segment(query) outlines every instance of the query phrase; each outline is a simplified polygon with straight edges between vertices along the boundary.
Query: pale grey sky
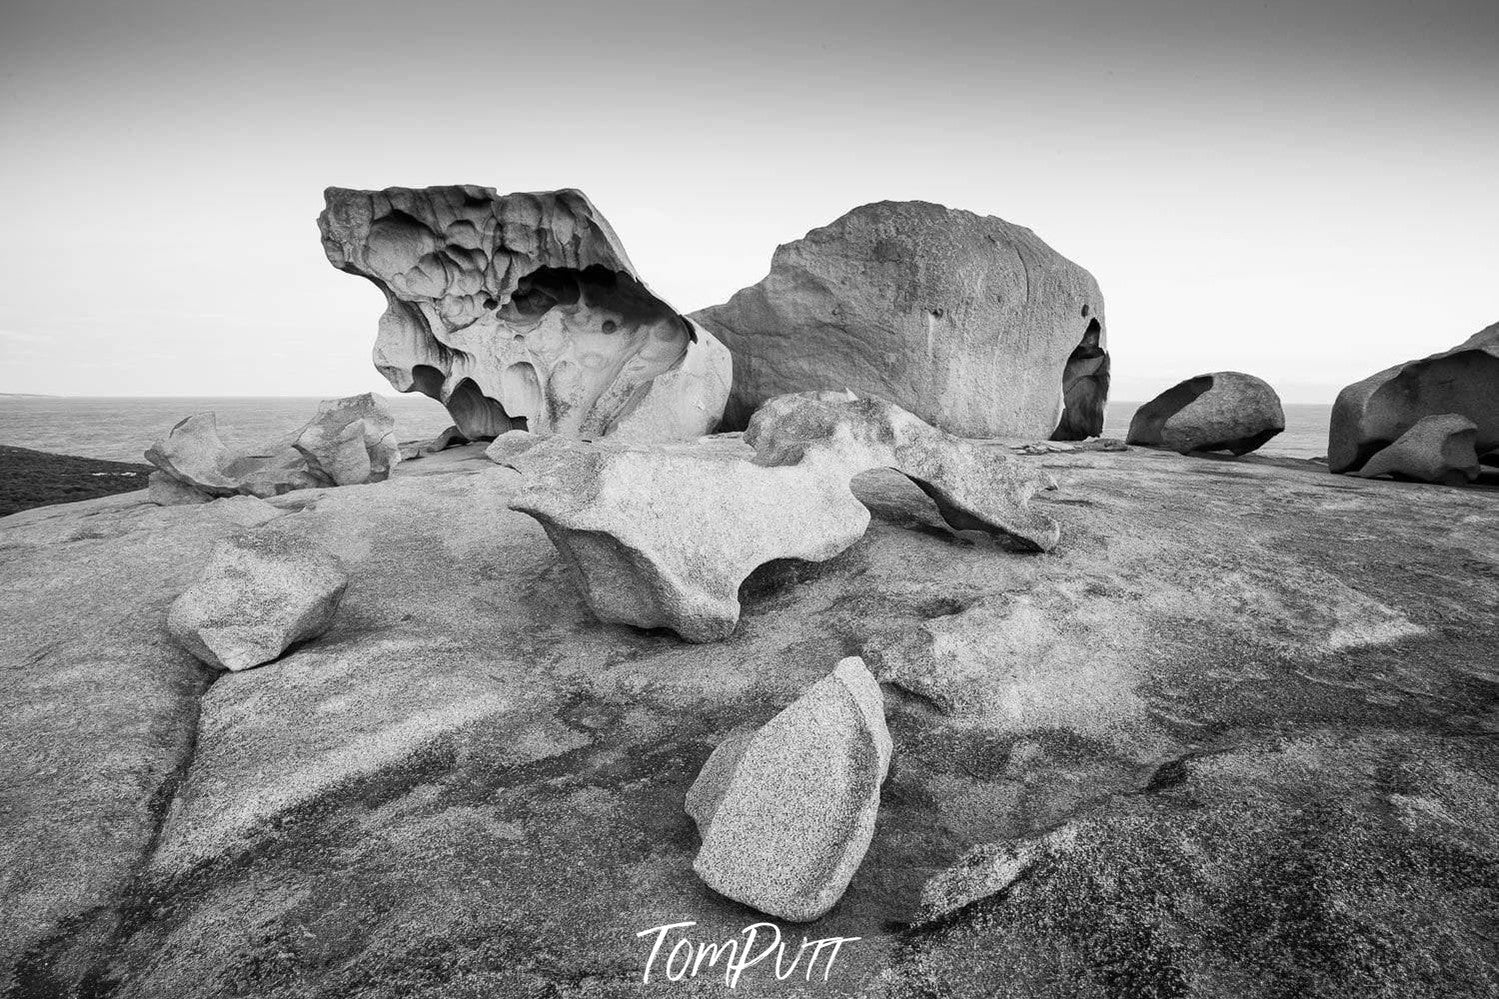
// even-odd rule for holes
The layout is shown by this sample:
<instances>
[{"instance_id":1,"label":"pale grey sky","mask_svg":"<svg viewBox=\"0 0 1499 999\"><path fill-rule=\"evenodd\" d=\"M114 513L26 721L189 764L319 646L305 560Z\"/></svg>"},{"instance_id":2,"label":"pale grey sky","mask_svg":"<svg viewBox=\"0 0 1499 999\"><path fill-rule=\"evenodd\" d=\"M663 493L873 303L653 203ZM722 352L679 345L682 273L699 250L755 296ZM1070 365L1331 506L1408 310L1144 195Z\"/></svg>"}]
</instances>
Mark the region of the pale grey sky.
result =
<instances>
[{"instance_id":1,"label":"pale grey sky","mask_svg":"<svg viewBox=\"0 0 1499 999\"><path fill-rule=\"evenodd\" d=\"M219 0L8 0L0 12L0 181L8 206L0 263L0 391L75 394L340 394L387 387L368 359L383 301L375 288L326 264L315 225L323 187L478 183L507 191L581 187L605 211L650 285L684 311L714 303L765 275L772 249L868 200L923 198L1024 224L1097 276L1106 298L1117 399L1142 399L1189 375L1231 367L1267 377L1288 401L1328 401L1341 386L1393 362L1448 347L1499 318L1499 4L1491 0L1135 0L679 2L223 2Z\"/></svg>"}]
</instances>

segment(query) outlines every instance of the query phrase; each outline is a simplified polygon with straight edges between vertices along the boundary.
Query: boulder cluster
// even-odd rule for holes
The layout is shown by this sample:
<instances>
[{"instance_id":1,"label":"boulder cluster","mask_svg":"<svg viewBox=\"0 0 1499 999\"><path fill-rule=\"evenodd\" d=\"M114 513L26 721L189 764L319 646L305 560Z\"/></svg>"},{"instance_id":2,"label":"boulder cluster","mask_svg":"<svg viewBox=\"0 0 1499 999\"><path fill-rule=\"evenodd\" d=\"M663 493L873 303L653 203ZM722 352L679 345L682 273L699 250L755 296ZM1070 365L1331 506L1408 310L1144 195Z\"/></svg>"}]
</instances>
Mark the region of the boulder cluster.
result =
<instances>
[{"instance_id":1,"label":"boulder cluster","mask_svg":"<svg viewBox=\"0 0 1499 999\"><path fill-rule=\"evenodd\" d=\"M1062 528L1031 500L1058 485L1033 457L1076 451L1127 451L1125 443L1098 438L1109 381L1102 298L1094 278L1019 226L920 202L867 205L777 251L768 278L722 305L684 317L646 287L608 223L579 191L499 196L485 187L329 191L320 224L329 260L376 283L387 299L374 357L395 388L428 394L448 407L456 426L407 456L429 455L455 442L492 440L487 457L523 477L505 504L540 523L577 591L600 623L669 630L692 644L727 640L740 624L740 588L753 571L775 560L829 561L863 539L872 517L852 483L871 470L892 469L922 490L951 531L989 534L996 559L1053 551ZM894 747L884 716L883 679L955 716L1019 710L1016 689L995 687L993 676L1023 674L1000 635L1050 633L1042 602L1072 607L1073 593L982 600L897 645L871 645L879 677L852 655L758 729L739 729L714 750L684 798L702 839L693 869L714 891L783 920L817 920L842 897L869 847ZM1389 369L1346 389L1336 404L1329 461L1333 471L1460 484L1499 454L1499 324L1450 351ZM350 579L338 559L317 546L264 527L219 541L196 580L172 603L165 625L184 649L216 669L238 671L268 663L329 630ZM150 449L152 498L165 505L380 482L403 457L388 409L370 394L324 402L312 420L289 438L249 449L224 443L212 413L189 416ZM1199 375L1170 388L1135 413L1126 442L1183 452L1251 453L1286 427L1274 388L1241 371ZM1071 841L1066 830L1027 845L986 848L928 887L922 911L931 920L1009 884L1035 859Z\"/></svg>"}]
</instances>

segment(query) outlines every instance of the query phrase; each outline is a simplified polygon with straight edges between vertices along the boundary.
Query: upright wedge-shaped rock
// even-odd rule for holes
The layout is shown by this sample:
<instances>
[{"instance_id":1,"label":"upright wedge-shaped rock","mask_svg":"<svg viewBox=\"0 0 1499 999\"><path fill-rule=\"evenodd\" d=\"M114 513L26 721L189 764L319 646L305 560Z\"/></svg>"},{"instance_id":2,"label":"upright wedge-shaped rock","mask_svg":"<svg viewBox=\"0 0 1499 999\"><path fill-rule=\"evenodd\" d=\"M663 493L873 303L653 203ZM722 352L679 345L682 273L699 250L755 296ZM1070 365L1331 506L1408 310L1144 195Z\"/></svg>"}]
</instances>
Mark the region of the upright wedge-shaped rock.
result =
<instances>
[{"instance_id":1,"label":"upright wedge-shaped rock","mask_svg":"<svg viewBox=\"0 0 1499 999\"><path fill-rule=\"evenodd\" d=\"M849 657L753 734L733 735L714 751L688 794L687 810L697 823L703 840L693 870L713 890L780 919L811 922L827 912L842 897L869 847L892 750L880 688L860 658Z\"/></svg>"}]
</instances>

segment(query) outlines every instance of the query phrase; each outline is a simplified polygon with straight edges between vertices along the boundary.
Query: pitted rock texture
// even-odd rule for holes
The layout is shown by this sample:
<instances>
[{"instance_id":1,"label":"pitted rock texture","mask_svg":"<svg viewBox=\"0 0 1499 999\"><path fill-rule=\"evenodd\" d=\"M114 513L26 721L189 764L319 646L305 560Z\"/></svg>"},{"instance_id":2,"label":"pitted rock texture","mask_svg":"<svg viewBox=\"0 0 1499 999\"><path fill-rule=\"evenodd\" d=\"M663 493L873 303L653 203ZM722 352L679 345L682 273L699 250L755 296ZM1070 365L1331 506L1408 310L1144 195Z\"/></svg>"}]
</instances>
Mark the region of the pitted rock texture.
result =
<instances>
[{"instance_id":1,"label":"pitted rock texture","mask_svg":"<svg viewBox=\"0 0 1499 999\"><path fill-rule=\"evenodd\" d=\"M667 627L692 643L726 638L740 619L739 586L755 568L775 559L828 560L862 537L870 514L850 491L849 477L835 462L809 461L794 466L767 468L748 461L731 446L720 450L695 444L646 446L588 444L554 436L502 460L528 477L509 506L541 522L596 616L603 621L649 628Z\"/></svg>"},{"instance_id":2,"label":"pitted rock texture","mask_svg":"<svg viewBox=\"0 0 1499 999\"><path fill-rule=\"evenodd\" d=\"M1483 464L1499 465L1499 323L1493 324L1450 350L1388 368L1343 389L1334 403L1329 434L1328 463L1333 472L1347 472L1363 467L1375 454L1396 441L1426 416L1457 413L1476 424L1474 448Z\"/></svg>"},{"instance_id":3,"label":"pitted rock texture","mask_svg":"<svg viewBox=\"0 0 1499 999\"><path fill-rule=\"evenodd\" d=\"M1055 546L1061 533L1055 520L1031 508L1030 499L1039 490L1056 488L1050 475L1011 457L995 446L959 438L931 426L899 407L879 399L854 399L850 395L822 392L780 396L765 403L751 419L743 439L756 450L756 462L771 467L799 464L811 453L844 466L849 476L880 467L894 468L912 480L933 499L944 519L956 530L978 530L1009 536L1024 548L1047 551Z\"/></svg>"},{"instance_id":4,"label":"pitted rock texture","mask_svg":"<svg viewBox=\"0 0 1499 999\"><path fill-rule=\"evenodd\" d=\"M370 279L387 297L374 351L375 367L401 392L419 391L444 403L462 434L473 440L492 438L512 428L572 436L654 440L688 438L710 432L719 421L732 377L729 353L712 335L674 310L645 286L608 222L582 193L576 190L498 195L493 189L466 185L374 191L329 188L319 221L325 253L334 267Z\"/></svg>"},{"instance_id":5,"label":"pitted rock texture","mask_svg":"<svg viewBox=\"0 0 1499 999\"><path fill-rule=\"evenodd\" d=\"M1285 420L1279 397L1266 381L1241 372L1226 371L1198 376L1179 383L1138 409L1131 421L1126 443L1166 447L1180 453L1225 451L1238 455L1250 453L1284 430Z\"/></svg>"},{"instance_id":6,"label":"pitted rock texture","mask_svg":"<svg viewBox=\"0 0 1499 999\"><path fill-rule=\"evenodd\" d=\"M1442 414L1422 418L1396 441L1375 454L1363 467L1351 474L1369 478L1389 475L1394 478L1452 485L1463 485L1478 478L1481 470L1475 447L1478 431L1477 425L1466 417L1455 414Z\"/></svg>"},{"instance_id":7,"label":"pitted rock texture","mask_svg":"<svg viewBox=\"0 0 1499 999\"><path fill-rule=\"evenodd\" d=\"M734 384L725 425L741 429L761 403L780 394L842 389L885 398L946 431L966 437L1022 436L1079 439L1101 431L1110 377L1103 300L1094 278L1025 228L1000 220L925 202L882 202L863 206L775 251L768 277L722 304L693 313L693 318L722 339L734 355Z\"/></svg>"},{"instance_id":8,"label":"pitted rock texture","mask_svg":"<svg viewBox=\"0 0 1499 999\"><path fill-rule=\"evenodd\" d=\"M850 656L751 736L737 735L724 742L710 757L689 794L689 812L697 823L703 841L692 868L705 883L725 896L782 919L803 922L819 919L841 899L870 845L892 749L880 688L860 658Z\"/></svg>"},{"instance_id":9,"label":"pitted rock texture","mask_svg":"<svg viewBox=\"0 0 1499 999\"><path fill-rule=\"evenodd\" d=\"M302 489L383 481L401 457L394 436L394 420L384 401L370 392L355 396L321 402L311 421L288 438L250 446L232 446L221 438L214 413L195 414L181 421L144 453L147 459L182 488L171 488L163 484L153 487L152 500L166 506L193 501L193 492L203 499L241 494L266 498Z\"/></svg>"},{"instance_id":10,"label":"pitted rock texture","mask_svg":"<svg viewBox=\"0 0 1499 999\"><path fill-rule=\"evenodd\" d=\"M197 580L174 601L167 614L167 629L184 648L205 664L236 672L273 661L295 644L317 637L329 628L348 584L348 577L336 556L269 528L265 533L246 533L217 543Z\"/></svg>"},{"instance_id":11,"label":"pitted rock texture","mask_svg":"<svg viewBox=\"0 0 1499 999\"><path fill-rule=\"evenodd\" d=\"M294 445L307 461L309 470L340 486L382 481L388 477L392 468L401 458L395 436L395 420L385 403L371 392L357 396L321 402L314 418L299 434Z\"/></svg>"}]
</instances>

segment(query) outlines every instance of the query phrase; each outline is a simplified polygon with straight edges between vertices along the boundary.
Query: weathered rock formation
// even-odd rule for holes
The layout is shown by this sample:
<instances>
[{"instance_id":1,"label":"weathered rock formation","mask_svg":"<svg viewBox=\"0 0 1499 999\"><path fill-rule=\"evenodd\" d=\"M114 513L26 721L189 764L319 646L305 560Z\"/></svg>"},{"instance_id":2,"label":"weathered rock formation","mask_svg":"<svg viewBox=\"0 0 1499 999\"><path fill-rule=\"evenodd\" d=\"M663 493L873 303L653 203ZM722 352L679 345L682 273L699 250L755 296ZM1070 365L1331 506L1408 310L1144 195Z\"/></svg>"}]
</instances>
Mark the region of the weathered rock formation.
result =
<instances>
[{"instance_id":1,"label":"weathered rock formation","mask_svg":"<svg viewBox=\"0 0 1499 999\"><path fill-rule=\"evenodd\" d=\"M863 938L843 948L829 980L776 982L774 956L748 971L734 996L801 991L823 997L1165 995L1242 999L1307 995L1484 996L1494 992L1499 850L1499 746L1492 708L1493 636L1499 628L1499 505L1490 489L1415 489L1345 481L1307 463L1258 459L1211 464L1157 449L1038 456L1078 502L1047 503L1065 538L1046 558L1018 556L949 532L924 494L897 471L875 470L853 480L872 522L846 556L812 567L772 566L744 587L742 620L730 642L687 646L671 634L601 627L580 594L557 581L558 553L533 518L506 508L521 480L470 445L399 465L385 483L161 508L140 492L0 517L0 923L0 995L157 999L611 995L729 995L707 969L694 981L639 985L650 946L632 932L689 918L694 941L734 941L755 916L692 875L699 844L681 797L712 750L742 724L762 725L851 653L880 671L872 650L975 604L1013 608L1002 642L1013 660L1046 668L1018 673L1021 713L945 714L921 697L883 687L894 751L869 849L841 901L805 934ZM263 667L217 677L164 633L161 620L220 539L263 522L338 556L354 579L329 632ZM1041 855L999 895L911 933L937 873L980 844L1024 845L1072 822L1073 848ZM992 877L944 896L958 901L1004 882L996 850ZM960 625L977 647L987 625L968 618ZM788 965L803 932L786 931Z\"/></svg>"},{"instance_id":2,"label":"weathered rock formation","mask_svg":"<svg viewBox=\"0 0 1499 999\"><path fill-rule=\"evenodd\" d=\"M467 185L374 191L329 188L319 224L327 257L336 268L370 279L387 297L374 351L375 367L401 392L419 391L444 403L462 434L478 441L517 427L545 434L651 440L687 438L710 432L720 419L732 375L728 351L712 336L647 289L609 224L579 190L499 195L492 189Z\"/></svg>"},{"instance_id":3,"label":"weathered rock formation","mask_svg":"<svg viewBox=\"0 0 1499 999\"><path fill-rule=\"evenodd\" d=\"M842 897L869 847L892 750L880 688L860 658L850 656L752 735L739 733L722 743L709 758L688 795L687 809L698 825L702 843L693 866L699 877L718 893L782 919L805 922L820 918Z\"/></svg>"},{"instance_id":4,"label":"weathered rock formation","mask_svg":"<svg viewBox=\"0 0 1499 999\"><path fill-rule=\"evenodd\" d=\"M739 586L756 567L775 559L826 560L845 550L863 535L870 515L849 489L849 477L834 463L808 461L799 465L769 468L753 464L734 452L682 447L586 444L554 436L502 459L528 478L509 506L536 518L545 529L598 619L645 628L668 627L692 643L714 641L729 636L740 618Z\"/></svg>"},{"instance_id":5,"label":"weathered rock formation","mask_svg":"<svg viewBox=\"0 0 1499 999\"><path fill-rule=\"evenodd\" d=\"M769 275L757 285L739 291L727 303L696 312L692 317L720 337L734 354L734 383L726 424L739 429L765 400L781 394L844 389L889 400L946 431L966 437L1010 436L1081 438L1101 431L1110 375L1102 297L1094 278L1019 225L925 202L881 202L856 208L836 221L776 250Z\"/></svg>"},{"instance_id":6,"label":"weathered rock formation","mask_svg":"<svg viewBox=\"0 0 1499 999\"><path fill-rule=\"evenodd\" d=\"M823 392L779 396L765 403L751 419L743 439L755 449L757 463L772 467L799 464L811 452L842 465L850 477L877 467L895 468L914 482L933 499L944 519L956 530L980 530L1008 536L1024 547L1047 552L1059 541L1059 527L1053 519L1030 508L1030 498L1039 490L1056 488L1050 476L983 443L961 439L930 426L903 409L879 399L855 399L850 396Z\"/></svg>"},{"instance_id":7,"label":"weathered rock formation","mask_svg":"<svg viewBox=\"0 0 1499 999\"><path fill-rule=\"evenodd\" d=\"M294 644L319 636L329 628L349 581L338 558L287 535L270 531L245 533L217 543L197 580L174 601L166 617L168 630L179 643L203 663L230 671L243 670L275 660Z\"/></svg>"},{"instance_id":8,"label":"weathered rock formation","mask_svg":"<svg viewBox=\"0 0 1499 999\"><path fill-rule=\"evenodd\" d=\"M246 447L231 446L221 438L214 413L197 414L181 421L144 453L147 459L182 488L153 486L153 499L165 506L195 501L187 489L204 497L251 495L264 498L302 489L383 481L401 457L394 436L394 420L384 402L370 393L322 402L311 421L287 439Z\"/></svg>"},{"instance_id":9,"label":"weathered rock formation","mask_svg":"<svg viewBox=\"0 0 1499 999\"><path fill-rule=\"evenodd\" d=\"M1225 371L1198 376L1179 383L1139 408L1132 419L1126 440L1128 444L1160 446L1179 452L1229 451L1238 456L1252 452L1285 429L1285 419L1279 397L1267 382L1243 372Z\"/></svg>"},{"instance_id":10,"label":"weathered rock formation","mask_svg":"<svg viewBox=\"0 0 1499 999\"><path fill-rule=\"evenodd\" d=\"M1395 478L1451 485L1463 485L1478 478L1481 470L1475 447L1479 428L1472 420L1455 413L1423 417L1393 443L1373 455L1362 467L1351 474L1370 478L1389 475Z\"/></svg>"},{"instance_id":11,"label":"weathered rock formation","mask_svg":"<svg viewBox=\"0 0 1499 999\"><path fill-rule=\"evenodd\" d=\"M1328 463L1332 472L1345 472L1361 468L1371 457L1401 437L1424 417L1452 413L1468 418L1476 425L1475 451L1485 464L1499 464L1499 323L1491 325L1450 350L1388 368L1341 390L1334 404L1329 432Z\"/></svg>"},{"instance_id":12,"label":"weathered rock formation","mask_svg":"<svg viewBox=\"0 0 1499 999\"><path fill-rule=\"evenodd\" d=\"M299 434L294 444L295 449L303 455L310 471L339 486L381 481L387 478L393 465L401 459L395 436L395 421L384 402L371 392L349 398L323 401L313 419Z\"/></svg>"}]
</instances>

